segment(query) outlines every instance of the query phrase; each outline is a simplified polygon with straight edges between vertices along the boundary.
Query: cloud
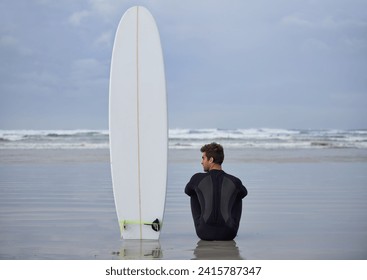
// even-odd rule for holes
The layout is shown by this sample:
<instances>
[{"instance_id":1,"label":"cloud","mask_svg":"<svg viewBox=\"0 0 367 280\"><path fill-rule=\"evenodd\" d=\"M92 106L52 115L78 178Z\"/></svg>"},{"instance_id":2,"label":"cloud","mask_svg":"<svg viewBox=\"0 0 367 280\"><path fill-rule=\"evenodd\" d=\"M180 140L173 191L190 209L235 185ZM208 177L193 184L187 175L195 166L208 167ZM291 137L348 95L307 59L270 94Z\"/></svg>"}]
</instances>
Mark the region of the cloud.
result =
<instances>
[{"instance_id":1,"label":"cloud","mask_svg":"<svg viewBox=\"0 0 367 280\"><path fill-rule=\"evenodd\" d=\"M89 5L90 3L91 8L96 14L101 15L105 17L109 17L115 14L116 14L116 8L122 4L122 1L115 1L95 0L89 0Z\"/></svg>"},{"instance_id":2,"label":"cloud","mask_svg":"<svg viewBox=\"0 0 367 280\"><path fill-rule=\"evenodd\" d=\"M327 30L336 29L343 29L347 28L349 29L356 28L367 29L367 21L349 16L339 17L331 15L324 15L319 18L311 18L311 15L305 16L301 16L298 14L285 15L287 16L282 17L281 22L283 25L299 27L308 28L312 28L329 29Z\"/></svg>"},{"instance_id":3,"label":"cloud","mask_svg":"<svg viewBox=\"0 0 367 280\"><path fill-rule=\"evenodd\" d=\"M321 40L313 38L308 38L310 39L307 39L302 43L301 48L300 48L302 52L306 52L321 51L327 51L331 49L331 47L325 42Z\"/></svg>"},{"instance_id":4,"label":"cloud","mask_svg":"<svg viewBox=\"0 0 367 280\"><path fill-rule=\"evenodd\" d=\"M367 44L367 34L366 3L361 8L361 0L342 1L338 0L304 1L285 0L275 4L266 0L251 1L231 0L225 1L205 0L199 1L163 0L157 1L135 0L62 0L6 1L6 9L0 9L0 75L1 113L6 119L5 109L12 117L24 112L24 108L34 108L33 113L37 113L39 104L46 104L48 111L43 113L49 120L58 111L60 119L67 123L69 119L63 113L63 109L75 117L71 123L76 127L80 125L77 116L105 119L107 114L109 68L114 34L122 14L130 7L137 4L146 6L154 16L160 32L165 61L171 126L254 126L258 125L287 126L286 119L292 119L292 126L313 125L301 122L314 108L314 103L321 104L318 109L328 114L337 106L341 108L347 104L338 98L330 104L331 94L336 92L347 97L352 92L360 93L360 99L350 99L348 110L366 103L366 85L365 81ZM347 116L333 114L324 125L335 126ZM221 122L211 123L213 107L215 112L221 112ZM278 117L276 113L282 107L284 117ZM16 106L21 101L25 106L20 109ZM361 117L354 122L363 122ZM32 114L26 117L32 119Z\"/></svg>"},{"instance_id":5,"label":"cloud","mask_svg":"<svg viewBox=\"0 0 367 280\"><path fill-rule=\"evenodd\" d=\"M281 23L285 25L292 26L305 27L310 28L308 27L313 27L314 25L311 21L307 20L304 19L297 15L286 15L288 16L284 16L281 20Z\"/></svg>"},{"instance_id":6,"label":"cloud","mask_svg":"<svg viewBox=\"0 0 367 280\"><path fill-rule=\"evenodd\" d=\"M18 41L15 37L9 35L5 35L1 37L0 38L0 47L11 47L16 46Z\"/></svg>"},{"instance_id":7,"label":"cloud","mask_svg":"<svg viewBox=\"0 0 367 280\"><path fill-rule=\"evenodd\" d=\"M75 77L76 80L83 80L87 79L89 80L97 78L103 75L104 74L103 70L104 68L100 61L96 59L92 58L88 58L84 59L79 59L73 62L71 68L71 77Z\"/></svg>"},{"instance_id":8,"label":"cloud","mask_svg":"<svg viewBox=\"0 0 367 280\"><path fill-rule=\"evenodd\" d=\"M129 1L119 0L110 1L102 0L88 0L83 3L80 10L72 13L69 17L68 22L75 26L79 26L89 18L89 22L99 20L101 19L106 22L109 22L117 16L121 14L121 12L125 10L123 7L127 5ZM133 0L129 2L134 2Z\"/></svg>"},{"instance_id":9,"label":"cloud","mask_svg":"<svg viewBox=\"0 0 367 280\"><path fill-rule=\"evenodd\" d=\"M4 36L0 36L0 49L4 50L2 51L10 52L8 51L14 52L22 56L27 56L32 54L33 53L32 50L25 46L20 44L19 39L16 37L12 35L2 35ZM0 55L1 57L1 53Z\"/></svg>"},{"instance_id":10,"label":"cloud","mask_svg":"<svg viewBox=\"0 0 367 280\"><path fill-rule=\"evenodd\" d=\"M319 25L322 27L327 28L359 28L366 29L367 27L367 21L353 18L336 19L335 17L331 16L327 16L322 21L321 20Z\"/></svg>"},{"instance_id":11,"label":"cloud","mask_svg":"<svg viewBox=\"0 0 367 280\"><path fill-rule=\"evenodd\" d=\"M92 58L86 58L84 59L78 59L72 63L69 75L65 79L69 86L65 89L65 93L69 96L83 96L88 97L92 96L106 99L108 95L109 66L109 64L105 61L99 60Z\"/></svg>"},{"instance_id":12,"label":"cloud","mask_svg":"<svg viewBox=\"0 0 367 280\"><path fill-rule=\"evenodd\" d=\"M94 46L99 47L103 47L110 48L112 47L113 39L113 35L112 31L107 31L100 34L100 36L96 38L94 42Z\"/></svg>"},{"instance_id":13,"label":"cloud","mask_svg":"<svg viewBox=\"0 0 367 280\"><path fill-rule=\"evenodd\" d=\"M87 11L88 10L84 10L82 11L76 12L71 15L68 20L68 22L75 26L77 26L81 24L82 20L86 18L91 15L91 12Z\"/></svg>"}]
</instances>

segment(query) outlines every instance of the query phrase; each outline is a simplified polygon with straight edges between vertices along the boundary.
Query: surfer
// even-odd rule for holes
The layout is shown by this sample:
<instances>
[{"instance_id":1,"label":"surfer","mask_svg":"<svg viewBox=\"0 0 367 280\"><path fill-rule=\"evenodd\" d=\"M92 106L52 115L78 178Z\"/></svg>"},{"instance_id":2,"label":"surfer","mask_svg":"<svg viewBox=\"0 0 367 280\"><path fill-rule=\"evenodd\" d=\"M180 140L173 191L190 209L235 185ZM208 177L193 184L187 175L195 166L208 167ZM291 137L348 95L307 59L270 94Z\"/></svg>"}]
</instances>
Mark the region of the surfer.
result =
<instances>
[{"instance_id":1,"label":"surfer","mask_svg":"<svg viewBox=\"0 0 367 280\"><path fill-rule=\"evenodd\" d=\"M194 174L185 188L185 192L190 198L192 214L197 235L201 240L232 240L236 237L239 227L242 210L242 200L247 194L247 190L243 185L240 179L224 172L221 165L224 159L224 154L223 147L216 143L211 143L203 146L200 151L202 152L202 163L203 168L206 173L198 173Z\"/></svg>"}]
</instances>

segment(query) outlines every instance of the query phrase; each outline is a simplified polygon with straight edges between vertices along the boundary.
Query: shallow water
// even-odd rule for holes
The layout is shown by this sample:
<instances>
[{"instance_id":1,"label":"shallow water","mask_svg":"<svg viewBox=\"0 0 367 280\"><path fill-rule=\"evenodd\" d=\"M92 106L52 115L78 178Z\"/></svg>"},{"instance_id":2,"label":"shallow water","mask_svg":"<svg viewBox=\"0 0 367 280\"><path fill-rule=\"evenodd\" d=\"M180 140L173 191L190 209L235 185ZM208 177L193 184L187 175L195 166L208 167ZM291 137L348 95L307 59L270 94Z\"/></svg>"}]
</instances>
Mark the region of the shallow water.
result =
<instances>
[{"instance_id":1,"label":"shallow water","mask_svg":"<svg viewBox=\"0 0 367 280\"><path fill-rule=\"evenodd\" d=\"M199 152L192 150L169 150L168 182L164 225L159 241L124 241L120 239L113 199L108 150L94 150L0 150L0 259L292 259L367 259L367 151L362 149L266 150L228 150L223 168L228 172L241 178L250 193L244 200L243 217L238 235L234 242L204 242L199 240L195 234L191 216L188 197L183 192L186 183L194 173L201 171Z\"/></svg>"}]
</instances>

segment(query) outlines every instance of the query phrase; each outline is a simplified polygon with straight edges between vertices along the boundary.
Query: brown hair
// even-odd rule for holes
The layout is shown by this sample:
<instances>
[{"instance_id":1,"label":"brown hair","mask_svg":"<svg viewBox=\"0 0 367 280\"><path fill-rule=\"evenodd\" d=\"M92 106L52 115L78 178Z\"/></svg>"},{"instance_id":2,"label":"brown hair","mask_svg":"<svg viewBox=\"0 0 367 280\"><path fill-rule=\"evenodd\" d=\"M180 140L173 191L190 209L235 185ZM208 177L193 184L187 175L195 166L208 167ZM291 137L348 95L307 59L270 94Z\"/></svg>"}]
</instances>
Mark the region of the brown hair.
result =
<instances>
[{"instance_id":1,"label":"brown hair","mask_svg":"<svg viewBox=\"0 0 367 280\"><path fill-rule=\"evenodd\" d=\"M206 156L208 159L213 158L213 162L221 165L223 163L224 157L224 151L222 146L221 145L214 142L213 143L207 144L201 147L200 151L203 153L205 152Z\"/></svg>"}]
</instances>

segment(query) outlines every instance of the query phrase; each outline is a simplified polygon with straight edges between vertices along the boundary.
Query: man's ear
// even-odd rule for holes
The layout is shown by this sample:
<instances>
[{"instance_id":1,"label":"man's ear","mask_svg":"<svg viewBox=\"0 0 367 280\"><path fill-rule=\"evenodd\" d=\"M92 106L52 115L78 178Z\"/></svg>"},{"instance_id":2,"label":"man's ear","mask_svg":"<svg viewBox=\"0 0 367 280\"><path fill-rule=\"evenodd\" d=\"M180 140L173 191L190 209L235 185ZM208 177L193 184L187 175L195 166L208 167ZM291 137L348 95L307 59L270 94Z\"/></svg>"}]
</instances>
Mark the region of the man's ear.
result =
<instances>
[{"instance_id":1,"label":"man's ear","mask_svg":"<svg viewBox=\"0 0 367 280\"><path fill-rule=\"evenodd\" d=\"M209 160L209 163L213 163L214 162L214 158L212 156Z\"/></svg>"}]
</instances>

